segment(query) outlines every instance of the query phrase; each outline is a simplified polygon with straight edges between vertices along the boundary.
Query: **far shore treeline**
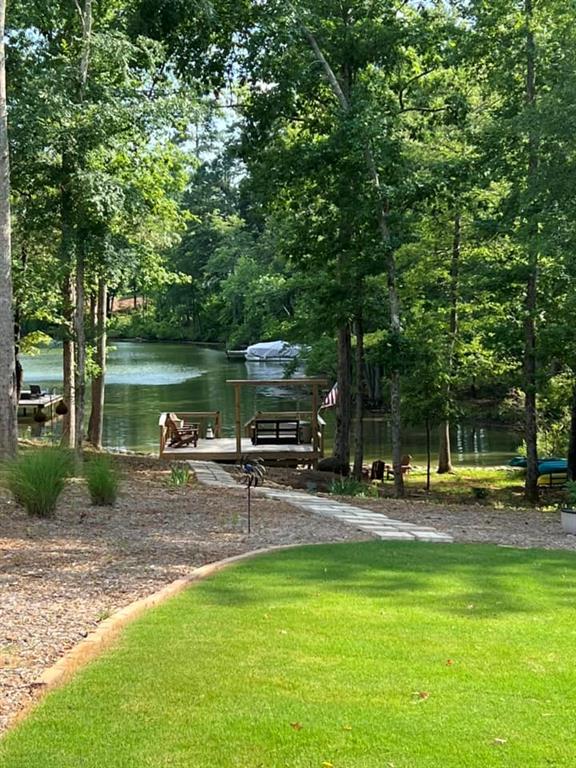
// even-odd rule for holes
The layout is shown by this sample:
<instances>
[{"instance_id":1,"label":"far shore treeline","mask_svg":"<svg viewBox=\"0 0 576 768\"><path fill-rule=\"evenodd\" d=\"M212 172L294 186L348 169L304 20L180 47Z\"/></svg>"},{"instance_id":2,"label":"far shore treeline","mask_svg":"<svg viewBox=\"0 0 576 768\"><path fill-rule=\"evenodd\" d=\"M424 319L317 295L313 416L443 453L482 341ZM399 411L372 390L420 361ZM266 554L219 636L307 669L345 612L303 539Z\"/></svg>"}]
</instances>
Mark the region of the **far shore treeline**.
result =
<instances>
[{"instance_id":1,"label":"far shore treeline","mask_svg":"<svg viewBox=\"0 0 576 768\"><path fill-rule=\"evenodd\" d=\"M17 446L16 405L22 380L19 356L54 338L62 342L65 404L63 444L80 451L85 440L101 448L107 336L220 342L232 348L276 338L306 345L306 370L338 382L335 463L360 477L363 459L362 420L365 407L379 407L390 415L396 494L403 495L402 427L409 422L426 424L436 443L439 473L451 471L449 425L474 403L522 424L527 463L526 500L537 500L538 457L568 456L570 477L576 478L576 10L571 0L434 0L425 3L397 0L211 0L77 0L0 0L0 456L14 455ZM130 311L110 312L114 300L134 305ZM91 413L85 413L86 387L91 387Z\"/></svg>"}]
</instances>

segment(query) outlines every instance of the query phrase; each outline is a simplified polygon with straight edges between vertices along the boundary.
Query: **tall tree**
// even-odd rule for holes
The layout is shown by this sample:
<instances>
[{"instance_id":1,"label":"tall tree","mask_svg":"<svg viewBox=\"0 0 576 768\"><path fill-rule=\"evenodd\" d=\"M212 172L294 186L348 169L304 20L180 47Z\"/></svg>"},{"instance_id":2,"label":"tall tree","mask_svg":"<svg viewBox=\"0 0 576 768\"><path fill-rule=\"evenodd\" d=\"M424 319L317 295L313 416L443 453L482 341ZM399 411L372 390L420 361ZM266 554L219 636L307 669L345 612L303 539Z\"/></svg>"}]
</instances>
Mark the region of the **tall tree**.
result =
<instances>
[{"instance_id":1,"label":"tall tree","mask_svg":"<svg viewBox=\"0 0 576 768\"><path fill-rule=\"evenodd\" d=\"M17 428L16 424L17 390L14 339L14 319L12 299L11 242L10 189L10 172L7 112L5 40L5 26L6 4L5 0L0 0L0 457L5 458L15 454L17 446Z\"/></svg>"},{"instance_id":2,"label":"tall tree","mask_svg":"<svg viewBox=\"0 0 576 768\"><path fill-rule=\"evenodd\" d=\"M527 451L527 464L525 494L528 501L535 503L538 498L538 450L537 446L538 432L536 399L538 386L537 369L537 344L536 322L538 307L539 225L538 221L537 194L539 167L539 144L536 126L536 49L532 0L524 0L524 7L526 43L526 105L528 116L528 133L527 182L528 208L526 212L527 270L524 329L524 351L525 439Z\"/></svg>"}]
</instances>

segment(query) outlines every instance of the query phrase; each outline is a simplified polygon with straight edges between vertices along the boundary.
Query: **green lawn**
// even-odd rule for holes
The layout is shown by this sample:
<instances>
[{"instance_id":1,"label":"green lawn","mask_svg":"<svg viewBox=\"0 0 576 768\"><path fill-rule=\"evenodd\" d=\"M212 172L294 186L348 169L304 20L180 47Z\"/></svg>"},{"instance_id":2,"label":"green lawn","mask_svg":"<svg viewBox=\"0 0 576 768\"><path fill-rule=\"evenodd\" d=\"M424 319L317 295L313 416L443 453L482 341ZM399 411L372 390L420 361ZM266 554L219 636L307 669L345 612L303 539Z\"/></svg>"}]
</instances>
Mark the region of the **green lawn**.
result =
<instances>
[{"instance_id":1,"label":"green lawn","mask_svg":"<svg viewBox=\"0 0 576 768\"><path fill-rule=\"evenodd\" d=\"M81 673L72 684L48 697L29 720L0 743L1 768L302 768L452 768L575 766L574 736L576 676L576 560L574 554L478 546L370 543L302 548L256 559L224 572L153 611L129 628L116 649Z\"/></svg>"}]
</instances>

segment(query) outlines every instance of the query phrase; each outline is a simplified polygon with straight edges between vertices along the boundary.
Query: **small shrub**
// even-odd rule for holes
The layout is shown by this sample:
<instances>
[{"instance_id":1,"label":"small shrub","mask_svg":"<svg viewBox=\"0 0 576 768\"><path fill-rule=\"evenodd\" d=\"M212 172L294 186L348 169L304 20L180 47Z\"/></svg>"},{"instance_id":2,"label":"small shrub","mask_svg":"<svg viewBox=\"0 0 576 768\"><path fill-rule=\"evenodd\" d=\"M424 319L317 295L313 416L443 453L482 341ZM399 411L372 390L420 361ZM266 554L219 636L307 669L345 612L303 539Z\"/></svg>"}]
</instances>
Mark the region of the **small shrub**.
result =
<instances>
[{"instance_id":1,"label":"small shrub","mask_svg":"<svg viewBox=\"0 0 576 768\"><path fill-rule=\"evenodd\" d=\"M86 465L85 470L85 476L92 504L98 506L110 506L114 504L117 498L120 480L119 475L109 456L103 455L92 458Z\"/></svg>"},{"instance_id":2,"label":"small shrub","mask_svg":"<svg viewBox=\"0 0 576 768\"><path fill-rule=\"evenodd\" d=\"M53 448L42 448L23 454L9 464L6 469L6 483L16 502L25 508L29 515L44 518L53 516L58 500L66 484L66 480L72 473L73 463L71 454L61 449Z\"/></svg>"},{"instance_id":3,"label":"small shrub","mask_svg":"<svg viewBox=\"0 0 576 768\"><path fill-rule=\"evenodd\" d=\"M171 464L171 472L168 481L169 485L177 487L183 486L187 486L190 480L190 468L188 464L183 463L181 464Z\"/></svg>"},{"instance_id":4,"label":"small shrub","mask_svg":"<svg viewBox=\"0 0 576 768\"><path fill-rule=\"evenodd\" d=\"M567 481L565 488L565 496L566 502L568 507L573 509L576 508L576 481Z\"/></svg>"},{"instance_id":5,"label":"small shrub","mask_svg":"<svg viewBox=\"0 0 576 768\"><path fill-rule=\"evenodd\" d=\"M353 478L348 478L342 477L332 481L329 489L331 494L346 496L358 496L364 494L366 490L366 486L361 482Z\"/></svg>"},{"instance_id":6,"label":"small shrub","mask_svg":"<svg viewBox=\"0 0 576 768\"><path fill-rule=\"evenodd\" d=\"M489 494L489 490L484 487L471 487L471 491L474 497L478 500L482 500L487 498Z\"/></svg>"}]
</instances>

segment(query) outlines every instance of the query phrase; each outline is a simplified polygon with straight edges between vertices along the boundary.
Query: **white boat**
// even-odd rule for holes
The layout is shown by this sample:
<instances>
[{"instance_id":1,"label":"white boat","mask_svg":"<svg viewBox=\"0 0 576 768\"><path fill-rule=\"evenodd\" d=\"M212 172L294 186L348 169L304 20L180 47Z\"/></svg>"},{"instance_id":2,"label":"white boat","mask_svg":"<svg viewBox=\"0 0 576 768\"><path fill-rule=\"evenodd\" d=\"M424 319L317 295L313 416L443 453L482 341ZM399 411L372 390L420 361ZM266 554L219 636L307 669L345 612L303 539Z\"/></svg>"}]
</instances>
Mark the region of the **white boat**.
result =
<instances>
[{"instance_id":1,"label":"white boat","mask_svg":"<svg viewBox=\"0 0 576 768\"><path fill-rule=\"evenodd\" d=\"M247 362L263 362L288 361L297 357L302 351L301 345L292 345L284 341L278 340L279 341L262 342L248 346L245 357Z\"/></svg>"}]
</instances>

